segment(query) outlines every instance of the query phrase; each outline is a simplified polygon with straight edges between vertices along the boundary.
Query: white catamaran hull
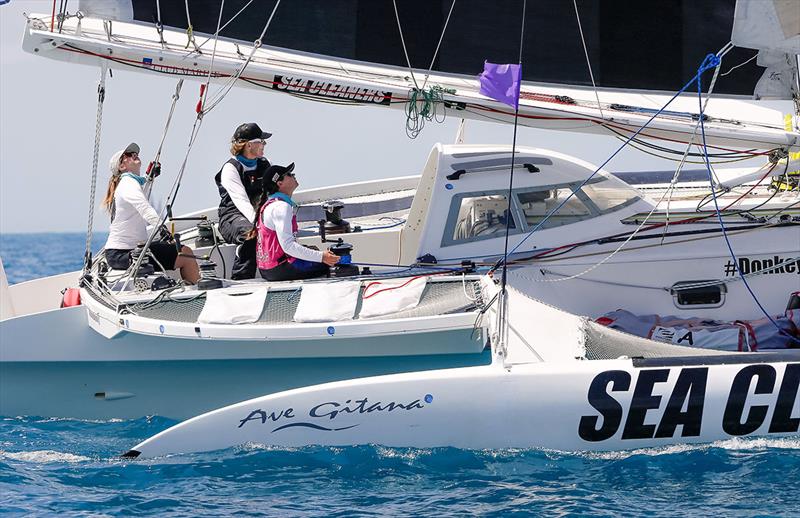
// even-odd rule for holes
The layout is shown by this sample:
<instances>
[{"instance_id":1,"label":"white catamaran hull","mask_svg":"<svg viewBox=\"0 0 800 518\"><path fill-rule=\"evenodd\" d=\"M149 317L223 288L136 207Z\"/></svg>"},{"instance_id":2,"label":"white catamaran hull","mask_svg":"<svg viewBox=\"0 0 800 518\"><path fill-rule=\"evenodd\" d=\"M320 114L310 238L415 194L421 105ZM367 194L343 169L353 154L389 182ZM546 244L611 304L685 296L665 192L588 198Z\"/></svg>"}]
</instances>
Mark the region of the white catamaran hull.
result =
<instances>
[{"instance_id":1,"label":"white catamaran hull","mask_svg":"<svg viewBox=\"0 0 800 518\"><path fill-rule=\"evenodd\" d=\"M627 359L518 365L508 369L498 365L386 376L333 383L266 396L223 408L181 423L135 446L127 455L151 457L167 454L215 450L248 443L276 446L381 444L395 447L536 448L563 450L608 450L663 446L669 444L707 442L748 435L796 435L800 421L797 403L800 363L787 363L785 358L748 356L737 359Z\"/></svg>"}]
</instances>

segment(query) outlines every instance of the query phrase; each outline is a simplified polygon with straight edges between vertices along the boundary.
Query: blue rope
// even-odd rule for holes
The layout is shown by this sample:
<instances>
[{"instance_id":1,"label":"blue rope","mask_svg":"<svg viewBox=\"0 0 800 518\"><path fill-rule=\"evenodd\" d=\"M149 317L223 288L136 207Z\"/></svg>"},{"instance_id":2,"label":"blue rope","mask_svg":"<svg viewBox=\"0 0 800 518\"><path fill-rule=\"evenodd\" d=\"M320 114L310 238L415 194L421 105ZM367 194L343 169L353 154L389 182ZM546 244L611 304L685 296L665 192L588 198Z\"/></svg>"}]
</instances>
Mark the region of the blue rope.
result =
<instances>
[{"instance_id":1,"label":"blue rope","mask_svg":"<svg viewBox=\"0 0 800 518\"><path fill-rule=\"evenodd\" d=\"M709 181L712 188L712 195L716 212L720 227L730 255L735 265L739 263L731 244L719 208L717 196L714 188L712 173L706 143L706 139L704 129L703 116L702 85L701 74L710 68L719 66L720 60L716 55L708 54L698 70L696 78L698 95L700 106L700 125L703 147L703 153ZM800 345L800 340L783 330L766 310L761 303L747 281L746 277L742 274L740 269L737 269L739 276L747 290L761 311L778 330L780 334L784 335L794 342Z\"/></svg>"},{"instance_id":2,"label":"blue rope","mask_svg":"<svg viewBox=\"0 0 800 518\"><path fill-rule=\"evenodd\" d=\"M708 55L698 70L698 74L690 80L676 93L672 97L668 102L657 111L632 135L607 159L587 178L554 209L547 214L509 253L509 255L514 253L534 232L538 231L545 222L562 207L606 165L623 149L633 140L658 116L682 93L688 89L692 84L698 81L701 74L708 70L717 66L709 63L709 56L713 57L718 65L720 59L720 58L713 54ZM505 261L501 259L493 266L492 271L496 270ZM702 112L701 114L701 123L702 121Z\"/></svg>"}]
</instances>

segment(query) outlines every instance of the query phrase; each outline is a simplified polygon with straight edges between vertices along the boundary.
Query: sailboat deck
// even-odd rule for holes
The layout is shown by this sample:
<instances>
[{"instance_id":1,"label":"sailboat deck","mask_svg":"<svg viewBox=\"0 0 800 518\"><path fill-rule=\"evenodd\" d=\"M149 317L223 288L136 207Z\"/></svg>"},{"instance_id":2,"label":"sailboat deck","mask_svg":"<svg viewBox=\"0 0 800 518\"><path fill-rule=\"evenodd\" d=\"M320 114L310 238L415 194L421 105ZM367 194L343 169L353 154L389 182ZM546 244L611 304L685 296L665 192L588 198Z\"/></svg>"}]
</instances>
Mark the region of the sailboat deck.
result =
<instances>
[{"instance_id":1,"label":"sailboat deck","mask_svg":"<svg viewBox=\"0 0 800 518\"><path fill-rule=\"evenodd\" d=\"M480 288L478 280L470 280L463 282L429 282L424 290L419 304L414 308L375 318L392 320L396 319L425 317L474 311L480 304ZM194 297L167 299L161 302L131 304L121 307L121 313L134 314L140 317L163 321L181 322L185 323L196 322L205 304L206 297L202 294ZM258 321L251 325L272 325L291 324L300 299L300 290L268 291L264 307ZM363 286L355 314L357 319L361 308Z\"/></svg>"}]
</instances>

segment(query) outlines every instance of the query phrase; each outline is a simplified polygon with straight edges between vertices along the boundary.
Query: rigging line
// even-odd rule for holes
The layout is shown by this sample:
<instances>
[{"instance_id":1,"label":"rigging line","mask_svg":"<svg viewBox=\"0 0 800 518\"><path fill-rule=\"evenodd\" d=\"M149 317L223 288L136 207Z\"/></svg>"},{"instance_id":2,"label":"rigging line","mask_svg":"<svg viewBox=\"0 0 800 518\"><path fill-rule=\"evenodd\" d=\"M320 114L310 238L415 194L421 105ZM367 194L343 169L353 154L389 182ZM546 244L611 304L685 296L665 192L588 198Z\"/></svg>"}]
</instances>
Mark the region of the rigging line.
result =
<instances>
[{"instance_id":1,"label":"rigging line","mask_svg":"<svg viewBox=\"0 0 800 518\"><path fill-rule=\"evenodd\" d=\"M723 77L729 74L738 68L746 65L751 62L758 57L758 50L754 55L745 61L739 64L732 67L727 71L721 74L720 73L720 77Z\"/></svg>"},{"instance_id":2,"label":"rigging line","mask_svg":"<svg viewBox=\"0 0 800 518\"><path fill-rule=\"evenodd\" d=\"M670 186L665 194L669 194L666 205L666 221L662 235L662 244L667 234L669 225L669 215L670 205L676 184L696 137L698 128L701 121L703 112L701 111L700 117L694 127L690 138L680 162L670 183ZM702 105L702 109L706 108L716 83L720 68L716 66L705 101ZM658 203L660 204L664 199L664 195ZM722 52L725 47L718 52L718 56ZM712 191L714 187L712 184Z\"/></svg>"},{"instance_id":3,"label":"rigging line","mask_svg":"<svg viewBox=\"0 0 800 518\"><path fill-rule=\"evenodd\" d=\"M222 31L240 15L248 7L252 4L254 0L250 0L236 13L224 24L218 28L218 33ZM207 37L197 48L201 48L214 37Z\"/></svg>"},{"instance_id":4,"label":"rigging line","mask_svg":"<svg viewBox=\"0 0 800 518\"><path fill-rule=\"evenodd\" d=\"M60 0L59 9L59 13L57 17L58 25L58 31L60 35L62 33L63 25L66 18L65 13L66 13L67 5L68 0Z\"/></svg>"},{"instance_id":5,"label":"rigging line","mask_svg":"<svg viewBox=\"0 0 800 518\"><path fill-rule=\"evenodd\" d=\"M212 75L217 48L217 44L219 40L219 35L222 17L224 9L225 0L221 0L217 26L214 35L214 43L210 62L208 72L205 83L205 87L202 91L199 116L203 113L202 107L203 107L207 98L209 90L210 80Z\"/></svg>"},{"instance_id":6,"label":"rigging line","mask_svg":"<svg viewBox=\"0 0 800 518\"><path fill-rule=\"evenodd\" d=\"M156 163L160 168L160 159L163 147L176 106L176 104L180 97L180 92L184 81L181 77L177 83L175 91L172 97L172 104L170 109L162 136L151 166ZM155 175L147 174L147 182L144 188L145 195L149 201L153 184L155 179Z\"/></svg>"},{"instance_id":7,"label":"rigging line","mask_svg":"<svg viewBox=\"0 0 800 518\"><path fill-rule=\"evenodd\" d=\"M163 26L160 5L160 0L156 0L157 21L156 28L157 32L158 32L162 49L166 49L166 43L163 37Z\"/></svg>"},{"instance_id":8,"label":"rigging line","mask_svg":"<svg viewBox=\"0 0 800 518\"><path fill-rule=\"evenodd\" d=\"M108 68L105 62L102 62L100 68L100 78L97 89L98 100L96 116L96 122L94 146L92 162L92 174L90 184L89 205L86 242L83 269L83 276L87 273L91 267L92 263L92 254L91 247L93 228L94 209L95 205L97 176L102 122L102 118L105 95L105 89L106 75Z\"/></svg>"},{"instance_id":9,"label":"rigging line","mask_svg":"<svg viewBox=\"0 0 800 518\"><path fill-rule=\"evenodd\" d=\"M578 8L577 4L577 0L573 0L574 7L580 35L587 64L595 95L597 102L598 109L600 112L600 116L604 119L603 111L594 77L586 43L585 40Z\"/></svg>"},{"instance_id":10,"label":"rigging line","mask_svg":"<svg viewBox=\"0 0 800 518\"><path fill-rule=\"evenodd\" d=\"M519 45L519 54L518 59L519 73L518 82L516 86L516 97L510 167L509 184L507 198L507 214L506 214L502 273L498 312L499 347L498 353L505 359L507 355L509 324L507 314L508 297L507 292L507 273L508 247L512 217L512 205L513 185L516 156L516 145L519 116L519 102L522 74L523 49L526 11L527 11L527 0L523 0Z\"/></svg>"},{"instance_id":11,"label":"rigging line","mask_svg":"<svg viewBox=\"0 0 800 518\"><path fill-rule=\"evenodd\" d=\"M674 94L666 104L655 113L624 143L589 176L575 189L557 206L551 211L531 230L527 234L510 252L513 253L529 238L554 214L564 206L575 194L579 190L585 185L626 146L633 138L644 130L665 108L698 79L696 75L682 87L679 91ZM697 73L705 72L709 68L701 67ZM496 270L500 266L499 261L492 270Z\"/></svg>"},{"instance_id":12,"label":"rigging line","mask_svg":"<svg viewBox=\"0 0 800 518\"><path fill-rule=\"evenodd\" d=\"M710 163L707 161L708 182L712 185L712 193L718 220L727 248L734 263L738 265L738 260L730 242L727 232L719 207L717 197L713 189L713 181ZM702 113L703 113L702 92L702 83L700 70L702 70L707 63L718 68L720 63L719 57L712 55L708 55L701 66L696 77L698 97L701 112L700 117L702 141L705 150L705 134ZM782 329L763 306L745 278L739 269L738 273L745 287L758 307L780 333L787 337L795 343L800 344L800 339L792 336Z\"/></svg>"},{"instance_id":13,"label":"rigging line","mask_svg":"<svg viewBox=\"0 0 800 518\"><path fill-rule=\"evenodd\" d=\"M231 89L235 83L241 76L246 68L253 59L256 52L262 45L263 39L274 18L276 12L282 0L278 0L275 5L258 39L254 40L253 47L249 55L243 64L234 75L231 76L229 81L214 98L210 101L210 106L203 109L203 113L207 113L219 104Z\"/></svg>"},{"instance_id":14,"label":"rigging line","mask_svg":"<svg viewBox=\"0 0 800 518\"><path fill-rule=\"evenodd\" d=\"M196 51L200 54L201 53L199 49L195 40L194 35L193 27L190 16L189 4L188 0L183 1L185 5L185 9L187 20L187 31L188 40L186 46L187 49L190 43L191 43Z\"/></svg>"},{"instance_id":15,"label":"rigging line","mask_svg":"<svg viewBox=\"0 0 800 518\"><path fill-rule=\"evenodd\" d=\"M440 48L442 42L450 20L456 1L457 0L453 0L444 25L436 48L428 69L428 71L425 77L422 88L424 89L427 83L439 52Z\"/></svg>"},{"instance_id":16,"label":"rigging line","mask_svg":"<svg viewBox=\"0 0 800 518\"><path fill-rule=\"evenodd\" d=\"M397 7L396 0L392 0L394 10L401 41L402 46L411 77L414 83L415 87L419 90L419 86L416 80L413 69L411 65L404 38L398 11Z\"/></svg>"}]
</instances>

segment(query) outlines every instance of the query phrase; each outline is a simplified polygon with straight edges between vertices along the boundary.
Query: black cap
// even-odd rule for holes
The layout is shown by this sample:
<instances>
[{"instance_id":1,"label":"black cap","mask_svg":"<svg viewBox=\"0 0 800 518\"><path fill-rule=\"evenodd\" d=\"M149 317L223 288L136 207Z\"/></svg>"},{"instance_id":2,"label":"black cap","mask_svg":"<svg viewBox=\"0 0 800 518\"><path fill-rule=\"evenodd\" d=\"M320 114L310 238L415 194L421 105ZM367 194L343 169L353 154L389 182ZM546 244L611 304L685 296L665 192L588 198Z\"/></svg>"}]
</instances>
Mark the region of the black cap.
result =
<instances>
[{"instance_id":1,"label":"black cap","mask_svg":"<svg viewBox=\"0 0 800 518\"><path fill-rule=\"evenodd\" d=\"M262 177L262 191L272 194L278 191L277 181L287 174L293 171L295 167L295 163L292 163L287 166L273 165L269 166Z\"/></svg>"},{"instance_id":2,"label":"black cap","mask_svg":"<svg viewBox=\"0 0 800 518\"><path fill-rule=\"evenodd\" d=\"M255 123L244 123L237 127L234 133L233 138L234 141L247 141L257 139L267 139L271 137L272 133L263 132L259 126Z\"/></svg>"}]
</instances>

